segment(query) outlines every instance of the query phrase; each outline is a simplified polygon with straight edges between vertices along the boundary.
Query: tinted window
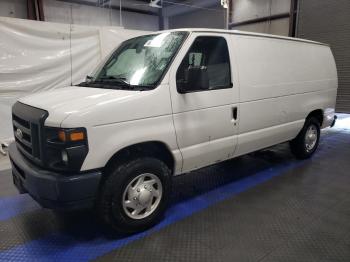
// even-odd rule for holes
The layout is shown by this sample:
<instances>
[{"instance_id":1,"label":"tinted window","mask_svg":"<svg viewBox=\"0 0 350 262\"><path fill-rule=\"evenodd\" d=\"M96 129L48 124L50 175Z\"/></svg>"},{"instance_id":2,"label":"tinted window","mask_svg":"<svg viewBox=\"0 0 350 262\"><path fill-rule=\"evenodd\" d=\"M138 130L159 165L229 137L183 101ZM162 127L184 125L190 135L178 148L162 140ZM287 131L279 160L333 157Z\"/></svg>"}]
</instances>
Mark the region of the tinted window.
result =
<instances>
[{"instance_id":1,"label":"tinted window","mask_svg":"<svg viewBox=\"0 0 350 262\"><path fill-rule=\"evenodd\" d=\"M191 92L227 88L231 87L230 66L229 54L227 44L225 39L221 37L197 37L184 58L177 72L176 79L177 85L179 92Z\"/></svg>"}]
</instances>

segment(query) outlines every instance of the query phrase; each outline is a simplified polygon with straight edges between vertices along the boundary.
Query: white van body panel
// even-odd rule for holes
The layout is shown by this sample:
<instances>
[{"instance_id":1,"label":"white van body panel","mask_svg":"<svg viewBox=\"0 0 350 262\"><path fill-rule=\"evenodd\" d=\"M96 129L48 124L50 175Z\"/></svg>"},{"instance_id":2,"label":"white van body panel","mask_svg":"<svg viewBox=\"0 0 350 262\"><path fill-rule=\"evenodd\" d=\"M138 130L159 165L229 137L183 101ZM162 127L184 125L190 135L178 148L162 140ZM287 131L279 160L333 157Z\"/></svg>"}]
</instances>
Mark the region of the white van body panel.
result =
<instances>
[{"instance_id":1,"label":"white van body panel","mask_svg":"<svg viewBox=\"0 0 350 262\"><path fill-rule=\"evenodd\" d=\"M333 122L337 85L337 75L334 59L329 47L315 42L283 37L223 30L193 29L181 29L191 32L180 49L158 87L150 91L133 91L80 87L70 87L33 95L20 99L22 103L47 110L49 115L45 122L46 126L68 128L85 127L87 131L89 151L82 166L82 171L104 167L114 154L126 147L144 142L155 141L163 143L174 156L175 166L174 174L178 174L186 172L237 156L293 139L302 128L306 117L314 110L322 110L324 119L322 128L328 126ZM212 90L182 94L177 91L176 82L176 71L186 53L197 36L220 36L226 39L229 50L232 88ZM232 110L236 106L238 114L237 120L232 118Z\"/></svg>"},{"instance_id":2,"label":"white van body panel","mask_svg":"<svg viewBox=\"0 0 350 262\"><path fill-rule=\"evenodd\" d=\"M173 155L180 169L182 160L176 141L175 129L173 123L171 106L168 85L160 85L156 89L149 91L128 91L134 94L120 99L117 94L114 99L107 100L96 104L94 108L88 108L72 115L68 116L63 122L61 127L71 127L77 123L87 128L89 140L89 153L84 162L82 169L87 170L97 167L103 167L114 154L120 150L128 146L144 142L154 141L161 142L166 145ZM115 90L116 92L126 92L122 90Z\"/></svg>"},{"instance_id":3,"label":"white van body panel","mask_svg":"<svg viewBox=\"0 0 350 262\"><path fill-rule=\"evenodd\" d=\"M231 40L229 36L215 33L192 33L188 38L181 51L177 56L172 65L170 70L169 81L172 103L174 123L177 136L178 144L183 156L183 162L182 173L228 159L233 156L237 143L238 128L236 123L232 118L232 108L238 105L238 85L236 67L231 66L231 78L234 82L235 88L222 89L181 94L177 91L176 82L176 73L179 66L194 40L199 36L216 36L225 38L229 48ZM230 60L234 60L234 54L230 52Z\"/></svg>"},{"instance_id":4,"label":"white van body panel","mask_svg":"<svg viewBox=\"0 0 350 262\"><path fill-rule=\"evenodd\" d=\"M239 127L238 147L235 156L240 155L279 143L293 139L301 129L308 114L314 110L320 109L327 113L328 120L323 122L324 126L329 126L334 116L334 108L337 86L337 74L333 56L328 46L295 41L288 41L272 38L241 35L231 35L233 45L231 47L237 50L235 59L238 65L240 86Z\"/></svg>"}]
</instances>

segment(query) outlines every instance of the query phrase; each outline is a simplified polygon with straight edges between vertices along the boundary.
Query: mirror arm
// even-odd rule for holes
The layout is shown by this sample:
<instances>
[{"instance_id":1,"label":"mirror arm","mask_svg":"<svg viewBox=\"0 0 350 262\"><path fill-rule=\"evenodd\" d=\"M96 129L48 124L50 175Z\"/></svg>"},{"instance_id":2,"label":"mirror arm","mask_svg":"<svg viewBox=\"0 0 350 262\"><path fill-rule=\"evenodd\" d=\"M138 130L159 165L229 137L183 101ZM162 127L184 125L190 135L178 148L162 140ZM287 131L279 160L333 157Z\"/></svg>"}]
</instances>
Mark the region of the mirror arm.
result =
<instances>
[{"instance_id":1,"label":"mirror arm","mask_svg":"<svg viewBox=\"0 0 350 262\"><path fill-rule=\"evenodd\" d=\"M86 82L88 82L92 80L93 80L93 76L89 75L87 75L86 78Z\"/></svg>"},{"instance_id":2,"label":"mirror arm","mask_svg":"<svg viewBox=\"0 0 350 262\"><path fill-rule=\"evenodd\" d=\"M186 89L179 85L177 85L177 89L178 93L183 94L187 93Z\"/></svg>"}]
</instances>

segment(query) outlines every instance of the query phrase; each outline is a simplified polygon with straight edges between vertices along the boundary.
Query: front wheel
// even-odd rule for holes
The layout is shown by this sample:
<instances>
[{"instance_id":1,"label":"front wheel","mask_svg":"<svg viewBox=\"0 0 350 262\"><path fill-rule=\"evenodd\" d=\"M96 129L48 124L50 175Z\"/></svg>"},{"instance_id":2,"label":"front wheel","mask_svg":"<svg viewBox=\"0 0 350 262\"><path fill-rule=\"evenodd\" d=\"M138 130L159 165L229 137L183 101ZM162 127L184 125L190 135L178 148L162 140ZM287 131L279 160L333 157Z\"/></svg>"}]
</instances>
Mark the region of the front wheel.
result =
<instances>
[{"instance_id":1,"label":"front wheel","mask_svg":"<svg viewBox=\"0 0 350 262\"><path fill-rule=\"evenodd\" d=\"M146 157L136 159L112 168L106 180L101 189L100 199L98 205L100 211L100 215L104 222L113 228L116 232L125 233L132 233L145 230L159 222L163 215L166 208L171 188L171 173L168 167L160 160L153 158Z\"/></svg>"},{"instance_id":2,"label":"front wheel","mask_svg":"<svg viewBox=\"0 0 350 262\"><path fill-rule=\"evenodd\" d=\"M320 125L319 121L315 118L312 118L314 117L306 119L306 120L303 128L295 139L293 139L290 143L291 150L294 155L299 159L306 159L311 157L316 150L318 146L320 137Z\"/></svg>"}]
</instances>

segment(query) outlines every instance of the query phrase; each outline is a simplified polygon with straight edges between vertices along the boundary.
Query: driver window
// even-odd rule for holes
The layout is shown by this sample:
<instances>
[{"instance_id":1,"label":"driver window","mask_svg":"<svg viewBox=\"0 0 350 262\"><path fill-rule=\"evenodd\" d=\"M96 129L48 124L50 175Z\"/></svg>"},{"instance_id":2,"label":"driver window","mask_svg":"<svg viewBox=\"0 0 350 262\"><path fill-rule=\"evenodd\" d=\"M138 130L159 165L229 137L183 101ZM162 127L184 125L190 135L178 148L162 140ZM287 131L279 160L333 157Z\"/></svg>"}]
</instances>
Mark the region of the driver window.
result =
<instances>
[{"instance_id":1,"label":"driver window","mask_svg":"<svg viewBox=\"0 0 350 262\"><path fill-rule=\"evenodd\" d=\"M201 65L202 59L202 53L190 53L188 57L189 57L189 65L196 66L197 66L197 67Z\"/></svg>"},{"instance_id":2,"label":"driver window","mask_svg":"<svg viewBox=\"0 0 350 262\"><path fill-rule=\"evenodd\" d=\"M197 37L184 58L177 71L176 78L177 88L180 93L203 91L227 88L231 87L230 59L226 40L222 37L202 36L204 37Z\"/></svg>"}]
</instances>

